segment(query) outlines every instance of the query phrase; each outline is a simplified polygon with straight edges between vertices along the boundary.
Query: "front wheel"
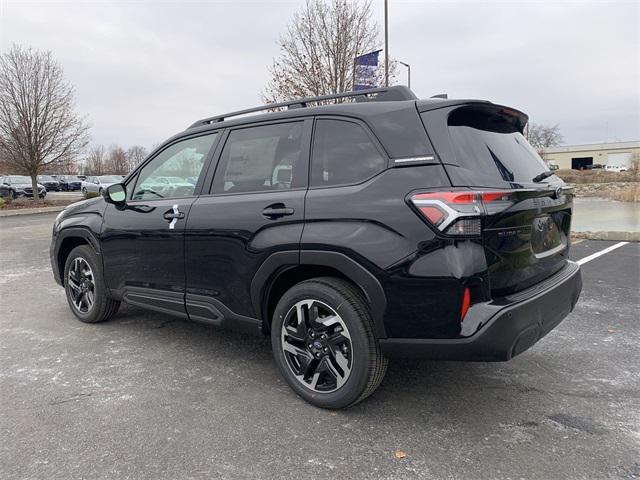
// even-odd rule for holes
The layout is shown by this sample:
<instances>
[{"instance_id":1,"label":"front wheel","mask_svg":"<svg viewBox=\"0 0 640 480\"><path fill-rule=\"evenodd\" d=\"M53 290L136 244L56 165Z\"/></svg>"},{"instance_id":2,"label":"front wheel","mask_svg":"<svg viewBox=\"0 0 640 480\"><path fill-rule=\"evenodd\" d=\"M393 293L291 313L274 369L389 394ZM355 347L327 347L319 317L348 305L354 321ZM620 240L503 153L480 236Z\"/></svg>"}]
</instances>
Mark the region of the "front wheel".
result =
<instances>
[{"instance_id":1,"label":"front wheel","mask_svg":"<svg viewBox=\"0 0 640 480\"><path fill-rule=\"evenodd\" d=\"M69 306L76 317L84 323L96 323L108 320L117 312L120 303L109 297L103 280L101 264L91 247L86 244L73 249L66 259L64 273L64 285Z\"/></svg>"},{"instance_id":2,"label":"front wheel","mask_svg":"<svg viewBox=\"0 0 640 480\"><path fill-rule=\"evenodd\" d=\"M281 373L291 388L306 401L321 408L337 409L351 406L363 400L375 391L384 377L388 361L382 355L377 341L373 333L373 325L368 305L361 292L352 284L338 278L324 277L301 282L293 287L282 296L275 310L271 331L271 339L275 360Z\"/></svg>"}]
</instances>

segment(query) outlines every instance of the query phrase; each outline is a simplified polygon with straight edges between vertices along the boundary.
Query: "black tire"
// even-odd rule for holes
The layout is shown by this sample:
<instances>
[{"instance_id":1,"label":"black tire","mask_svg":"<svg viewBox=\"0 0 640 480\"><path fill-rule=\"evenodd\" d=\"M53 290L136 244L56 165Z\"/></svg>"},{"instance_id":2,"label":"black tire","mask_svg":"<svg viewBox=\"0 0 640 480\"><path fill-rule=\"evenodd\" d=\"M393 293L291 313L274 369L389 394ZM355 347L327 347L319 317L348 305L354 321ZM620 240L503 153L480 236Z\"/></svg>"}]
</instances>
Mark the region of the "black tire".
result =
<instances>
[{"instance_id":1,"label":"black tire","mask_svg":"<svg viewBox=\"0 0 640 480\"><path fill-rule=\"evenodd\" d=\"M86 196L87 192L86 188L83 187L81 190L81 193Z\"/></svg>"},{"instance_id":2,"label":"black tire","mask_svg":"<svg viewBox=\"0 0 640 480\"><path fill-rule=\"evenodd\" d=\"M86 244L75 248L71 251L66 260L63 277L67 301L74 315L81 321L87 323L97 323L105 321L111 318L118 310L121 303L109 297L103 278L103 273L102 266L92 248ZM80 310L74 302L69 272L73 264L76 259L82 259L88 264L92 273L92 277L94 286L93 291L93 302L92 307L85 312Z\"/></svg>"},{"instance_id":3,"label":"black tire","mask_svg":"<svg viewBox=\"0 0 640 480\"><path fill-rule=\"evenodd\" d=\"M385 375L388 361L382 354L373 332L373 323L367 302L360 290L350 283L341 279L330 277L322 277L301 282L290 289L281 297L275 309L271 327L271 339L274 357L279 370L291 388L306 401L320 408L335 409L350 407L365 399L377 389ZM340 318L346 327L350 336L351 348L349 354L352 359L351 370L345 382L334 391L319 392L303 384L292 370L283 350L283 325L288 314L297 303L308 299L318 301L330 307Z\"/></svg>"},{"instance_id":4,"label":"black tire","mask_svg":"<svg viewBox=\"0 0 640 480\"><path fill-rule=\"evenodd\" d=\"M12 200L16 200L17 197L17 193L16 192L12 190L11 193L11 198Z\"/></svg>"},{"instance_id":5,"label":"black tire","mask_svg":"<svg viewBox=\"0 0 640 480\"><path fill-rule=\"evenodd\" d=\"M103 191L102 186L101 189L100 187L98 193L101 197L103 193Z\"/></svg>"}]
</instances>

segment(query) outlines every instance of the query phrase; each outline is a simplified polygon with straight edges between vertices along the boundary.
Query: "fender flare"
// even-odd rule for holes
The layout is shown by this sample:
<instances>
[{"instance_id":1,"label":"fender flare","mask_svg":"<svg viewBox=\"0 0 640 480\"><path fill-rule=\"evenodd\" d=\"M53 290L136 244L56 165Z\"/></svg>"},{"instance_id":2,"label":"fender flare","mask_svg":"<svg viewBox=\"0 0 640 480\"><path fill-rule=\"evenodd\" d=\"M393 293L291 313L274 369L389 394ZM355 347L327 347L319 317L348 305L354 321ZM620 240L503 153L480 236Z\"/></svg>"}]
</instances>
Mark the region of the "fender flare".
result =
<instances>
[{"instance_id":1,"label":"fender flare","mask_svg":"<svg viewBox=\"0 0 640 480\"><path fill-rule=\"evenodd\" d=\"M254 310L262 318L264 295L272 284L286 271L286 267L310 265L327 266L336 270L353 282L363 291L371 308L371 313L374 324L374 333L377 338L386 338L384 323L384 315L387 303L384 291L379 281L372 273L359 263L344 254L337 252L303 250L301 251L285 251L273 253L262 264L254 276L251 283L251 298Z\"/></svg>"},{"instance_id":2,"label":"fender flare","mask_svg":"<svg viewBox=\"0 0 640 480\"><path fill-rule=\"evenodd\" d=\"M88 244L91 245L97 255L101 255L100 243L92 231L85 227L80 227L73 226L69 227L64 227L57 233L56 252L56 258L60 247L66 238L71 237L80 237L87 241Z\"/></svg>"}]
</instances>

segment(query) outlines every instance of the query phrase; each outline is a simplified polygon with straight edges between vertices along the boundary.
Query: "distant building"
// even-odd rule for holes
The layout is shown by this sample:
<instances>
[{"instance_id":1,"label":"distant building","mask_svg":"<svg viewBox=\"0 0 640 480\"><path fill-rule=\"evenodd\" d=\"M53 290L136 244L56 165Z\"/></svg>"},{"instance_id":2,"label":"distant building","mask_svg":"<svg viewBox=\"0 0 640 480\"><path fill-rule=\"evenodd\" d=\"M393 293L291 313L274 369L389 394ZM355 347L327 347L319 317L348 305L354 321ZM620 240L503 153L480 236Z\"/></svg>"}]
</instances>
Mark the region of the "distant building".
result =
<instances>
[{"instance_id":1,"label":"distant building","mask_svg":"<svg viewBox=\"0 0 640 480\"><path fill-rule=\"evenodd\" d=\"M608 165L613 165L630 167L634 157L640 159L640 141L628 141L624 142L612 142L592 144L572 145L544 148L541 155L545 161L549 166L557 165L559 169L585 169L592 165L600 165L604 167Z\"/></svg>"}]
</instances>

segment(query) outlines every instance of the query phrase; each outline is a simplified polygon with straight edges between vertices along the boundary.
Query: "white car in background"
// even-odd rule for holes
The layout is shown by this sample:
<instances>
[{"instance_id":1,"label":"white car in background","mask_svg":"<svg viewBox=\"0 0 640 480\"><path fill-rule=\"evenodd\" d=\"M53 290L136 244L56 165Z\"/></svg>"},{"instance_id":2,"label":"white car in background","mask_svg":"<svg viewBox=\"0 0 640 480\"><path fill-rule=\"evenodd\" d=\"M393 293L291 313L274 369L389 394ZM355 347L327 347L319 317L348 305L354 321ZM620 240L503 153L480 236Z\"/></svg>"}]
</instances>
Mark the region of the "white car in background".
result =
<instances>
[{"instance_id":1,"label":"white car in background","mask_svg":"<svg viewBox=\"0 0 640 480\"><path fill-rule=\"evenodd\" d=\"M102 176L87 176L85 180L82 181L81 188L81 192L85 195L90 192L96 192L100 194L108 187L113 184L121 183L122 179L121 175L104 175Z\"/></svg>"},{"instance_id":2,"label":"white car in background","mask_svg":"<svg viewBox=\"0 0 640 480\"><path fill-rule=\"evenodd\" d=\"M608 165L605 167L605 171L610 172L624 172L628 170L629 169L625 166L615 165Z\"/></svg>"}]
</instances>

